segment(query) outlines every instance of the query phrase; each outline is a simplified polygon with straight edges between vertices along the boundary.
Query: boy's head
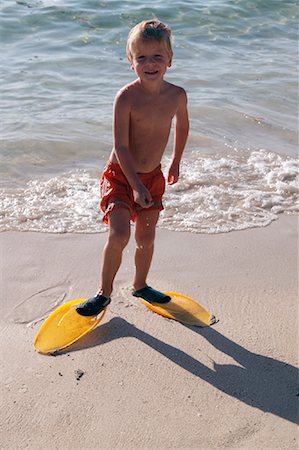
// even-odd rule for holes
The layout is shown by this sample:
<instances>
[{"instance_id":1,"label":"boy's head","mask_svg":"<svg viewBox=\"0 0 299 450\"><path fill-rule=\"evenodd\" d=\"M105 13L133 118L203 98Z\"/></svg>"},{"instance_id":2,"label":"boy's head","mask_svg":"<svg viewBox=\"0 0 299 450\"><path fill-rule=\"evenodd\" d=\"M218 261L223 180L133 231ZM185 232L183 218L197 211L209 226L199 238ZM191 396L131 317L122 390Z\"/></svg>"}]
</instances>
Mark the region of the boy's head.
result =
<instances>
[{"instance_id":1,"label":"boy's head","mask_svg":"<svg viewBox=\"0 0 299 450\"><path fill-rule=\"evenodd\" d=\"M169 56L171 62L173 54L171 40L171 29L166 25L157 19L142 21L132 28L128 36L126 51L129 62L131 63L133 59L134 50L137 44L141 41L145 42L156 41L164 45L165 49Z\"/></svg>"}]
</instances>

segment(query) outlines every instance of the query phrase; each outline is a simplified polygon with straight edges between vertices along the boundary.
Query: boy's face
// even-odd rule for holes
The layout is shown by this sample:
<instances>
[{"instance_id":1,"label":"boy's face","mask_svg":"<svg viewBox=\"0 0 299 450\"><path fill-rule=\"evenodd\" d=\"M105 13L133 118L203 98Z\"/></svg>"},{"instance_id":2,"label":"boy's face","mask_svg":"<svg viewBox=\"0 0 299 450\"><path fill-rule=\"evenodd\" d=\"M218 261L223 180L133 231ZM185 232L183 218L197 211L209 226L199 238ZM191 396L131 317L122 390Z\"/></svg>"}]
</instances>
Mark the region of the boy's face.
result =
<instances>
[{"instance_id":1,"label":"boy's face","mask_svg":"<svg viewBox=\"0 0 299 450\"><path fill-rule=\"evenodd\" d=\"M132 53L131 67L142 81L150 82L163 80L164 75L169 67L171 66L171 57L165 43L153 40L154 41L147 41L139 40L133 44Z\"/></svg>"}]
</instances>

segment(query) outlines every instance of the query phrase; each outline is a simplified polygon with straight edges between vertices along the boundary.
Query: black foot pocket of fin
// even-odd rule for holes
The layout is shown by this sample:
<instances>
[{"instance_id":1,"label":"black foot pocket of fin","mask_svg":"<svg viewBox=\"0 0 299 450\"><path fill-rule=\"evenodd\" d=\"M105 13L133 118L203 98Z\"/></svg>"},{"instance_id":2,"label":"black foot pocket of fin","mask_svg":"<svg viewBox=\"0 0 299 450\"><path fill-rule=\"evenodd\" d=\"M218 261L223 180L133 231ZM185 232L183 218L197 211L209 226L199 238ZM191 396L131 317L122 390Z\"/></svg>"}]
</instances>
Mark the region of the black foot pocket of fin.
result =
<instances>
[{"instance_id":1,"label":"black foot pocket of fin","mask_svg":"<svg viewBox=\"0 0 299 450\"><path fill-rule=\"evenodd\" d=\"M76 310L80 315L85 316L93 316L98 314L111 302L110 298L103 297L105 296L98 294L96 296L89 299L79 305L76 309Z\"/></svg>"},{"instance_id":2,"label":"black foot pocket of fin","mask_svg":"<svg viewBox=\"0 0 299 450\"><path fill-rule=\"evenodd\" d=\"M158 303L163 304L168 303L171 299L171 297L167 295L148 286L138 290L133 291L133 296L144 299L150 303Z\"/></svg>"}]
</instances>

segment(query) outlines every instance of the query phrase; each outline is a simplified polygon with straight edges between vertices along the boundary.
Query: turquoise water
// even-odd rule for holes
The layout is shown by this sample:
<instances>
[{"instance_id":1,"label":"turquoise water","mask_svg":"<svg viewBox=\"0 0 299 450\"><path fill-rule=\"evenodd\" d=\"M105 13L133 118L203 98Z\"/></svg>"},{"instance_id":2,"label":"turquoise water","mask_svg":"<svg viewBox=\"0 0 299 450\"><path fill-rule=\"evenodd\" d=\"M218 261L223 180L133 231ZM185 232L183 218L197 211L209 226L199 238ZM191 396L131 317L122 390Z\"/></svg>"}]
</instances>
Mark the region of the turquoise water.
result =
<instances>
[{"instance_id":1,"label":"turquoise water","mask_svg":"<svg viewBox=\"0 0 299 450\"><path fill-rule=\"evenodd\" d=\"M166 79L184 87L188 93L191 129L183 165L181 183L166 190L165 209L159 225L171 229L201 232L218 232L268 225L280 213L297 211L298 177L297 153L298 135L298 69L298 6L295 1L208 0L204 1L152 1L149 6L141 1L49 0L5 0L0 4L1 62L1 179L0 230L10 229L61 232L92 232L104 230L98 210L98 179L111 148L111 124L113 99L119 88L135 78L126 61L125 47L128 30L140 20L157 16L172 27L174 38L174 61ZM162 165L167 172L171 141Z\"/></svg>"}]
</instances>

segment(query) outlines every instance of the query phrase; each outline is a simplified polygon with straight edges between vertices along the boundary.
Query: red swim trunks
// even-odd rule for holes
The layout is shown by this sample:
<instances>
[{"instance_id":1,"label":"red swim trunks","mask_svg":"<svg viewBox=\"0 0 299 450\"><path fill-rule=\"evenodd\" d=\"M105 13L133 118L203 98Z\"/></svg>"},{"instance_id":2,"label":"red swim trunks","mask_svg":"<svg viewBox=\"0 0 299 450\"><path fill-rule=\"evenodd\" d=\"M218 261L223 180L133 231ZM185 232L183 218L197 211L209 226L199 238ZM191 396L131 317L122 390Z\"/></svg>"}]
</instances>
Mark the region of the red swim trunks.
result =
<instances>
[{"instance_id":1,"label":"red swim trunks","mask_svg":"<svg viewBox=\"0 0 299 450\"><path fill-rule=\"evenodd\" d=\"M162 199L165 189L165 179L161 169L161 165L149 173L138 173L137 175L145 186L150 191L154 205L148 208L143 208L134 201L132 189L123 173L119 164L109 162L103 172L100 183L101 195L101 201L100 205L103 212L104 213L103 222L107 224L108 222L108 215L111 210L116 207L129 209L131 215L131 219L135 220L137 214L143 211L154 210L160 211L164 209L162 203Z\"/></svg>"}]
</instances>

